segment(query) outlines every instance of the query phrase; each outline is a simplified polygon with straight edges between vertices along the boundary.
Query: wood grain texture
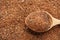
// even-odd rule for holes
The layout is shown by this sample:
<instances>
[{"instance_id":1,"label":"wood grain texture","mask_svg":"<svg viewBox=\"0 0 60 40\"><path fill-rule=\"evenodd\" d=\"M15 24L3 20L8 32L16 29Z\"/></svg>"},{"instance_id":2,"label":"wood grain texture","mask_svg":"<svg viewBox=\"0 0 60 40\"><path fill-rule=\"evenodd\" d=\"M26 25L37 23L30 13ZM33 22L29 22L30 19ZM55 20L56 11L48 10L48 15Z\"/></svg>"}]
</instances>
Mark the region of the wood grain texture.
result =
<instances>
[{"instance_id":1,"label":"wood grain texture","mask_svg":"<svg viewBox=\"0 0 60 40\"><path fill-rule=\"evenodd\" d=\"M30 28L29 30L25 24L25 19L29 14L29 13L39 10L43 10L47 11L52 14L55 18L60 19L60 0L0 0L0 40L60 40L60 25L54 27L50 30L46 32L42 33L37 33L33 31L31 31Z\"/></svg>"}]
</instances>

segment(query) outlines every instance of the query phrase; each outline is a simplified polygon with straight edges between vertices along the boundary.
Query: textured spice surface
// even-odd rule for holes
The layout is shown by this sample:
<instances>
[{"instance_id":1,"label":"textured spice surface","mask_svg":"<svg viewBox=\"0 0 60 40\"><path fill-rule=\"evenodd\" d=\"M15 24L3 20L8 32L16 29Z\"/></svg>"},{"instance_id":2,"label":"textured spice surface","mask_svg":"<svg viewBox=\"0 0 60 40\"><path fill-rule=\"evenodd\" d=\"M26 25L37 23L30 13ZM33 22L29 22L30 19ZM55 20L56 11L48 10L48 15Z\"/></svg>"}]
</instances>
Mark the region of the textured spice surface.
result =
<instances>
[{"instance_id":1,"label":"textured spice surface","mask_svg":"<svg viewBox=\"0 0 60 40\"><path fill-rule=\"evenodd\" d=\"M26 26L30 28L32 30L36 32L43 32L48 31L48 30L50 27L52 23L52 21L51 17L47 14L49 12L45 11L45 12L41 10L37 11L31 13L26 17L25 22Z\"/></svg>"},{"instance_id":2,"label":"textured spice surface","mask_svg":"<svg viewBox=\"0 0 60 40\"><path fill-rule=\"evenodd\" d=\"M42 33L36 33L30 30L28 30L28 28L26 26L24 20L25 22L25 18L29 15L29 13L39 10L39 9L42 10L48 11L50 13L56 18L60 19L60 0L0 0L0 40L60 40L60 25L54 27L50 30L48 32Z\"/></svg>"}]
</instances>

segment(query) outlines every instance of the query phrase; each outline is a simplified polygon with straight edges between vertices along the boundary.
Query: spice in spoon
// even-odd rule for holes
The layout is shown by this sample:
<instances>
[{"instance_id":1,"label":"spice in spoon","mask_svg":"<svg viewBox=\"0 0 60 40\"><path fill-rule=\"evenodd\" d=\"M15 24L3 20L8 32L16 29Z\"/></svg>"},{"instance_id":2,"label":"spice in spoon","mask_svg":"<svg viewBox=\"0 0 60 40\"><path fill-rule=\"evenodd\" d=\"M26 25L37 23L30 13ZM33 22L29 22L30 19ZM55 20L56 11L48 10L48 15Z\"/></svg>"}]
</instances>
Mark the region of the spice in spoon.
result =
<instances>
[{"instance_id":1,"label":"spice in spoon","mask_svg":"<svg viewBox=\"0 0 60 40\"><path fill-rule=\"evenodd\" d=\"M50 28L52 21L51 17L46 13L48 12L40 11L35 11L37 12L33 12L28 15L25 20L25 23L28 27L29 28L34 31L37 32L43 32L48 31L49 27Z\"/></svg>"}]
</instances>

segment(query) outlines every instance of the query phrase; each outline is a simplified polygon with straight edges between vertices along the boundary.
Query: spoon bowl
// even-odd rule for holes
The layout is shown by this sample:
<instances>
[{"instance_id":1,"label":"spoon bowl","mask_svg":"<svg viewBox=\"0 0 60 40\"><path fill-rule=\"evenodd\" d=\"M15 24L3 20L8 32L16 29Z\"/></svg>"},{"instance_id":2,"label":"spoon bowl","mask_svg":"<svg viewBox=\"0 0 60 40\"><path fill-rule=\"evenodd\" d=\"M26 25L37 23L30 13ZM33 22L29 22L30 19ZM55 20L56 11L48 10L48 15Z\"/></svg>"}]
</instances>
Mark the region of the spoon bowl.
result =
<instances>
[{"instance_id":1,"label":"spoon bowl","mask_svg":"<svg viewBox=\"0 0 60 40\"><path fill-rule=\"evenodd\" d=\"M58 24L60 24L60 20L57 19L52 16L49 12L45 11L41 11L43 10L39 11L33 12L28 15L25 20L25 23L27 26L28 27L32 30L36 32L44 32L49 30L53 27Z\"/></svg>"}]
</instances>

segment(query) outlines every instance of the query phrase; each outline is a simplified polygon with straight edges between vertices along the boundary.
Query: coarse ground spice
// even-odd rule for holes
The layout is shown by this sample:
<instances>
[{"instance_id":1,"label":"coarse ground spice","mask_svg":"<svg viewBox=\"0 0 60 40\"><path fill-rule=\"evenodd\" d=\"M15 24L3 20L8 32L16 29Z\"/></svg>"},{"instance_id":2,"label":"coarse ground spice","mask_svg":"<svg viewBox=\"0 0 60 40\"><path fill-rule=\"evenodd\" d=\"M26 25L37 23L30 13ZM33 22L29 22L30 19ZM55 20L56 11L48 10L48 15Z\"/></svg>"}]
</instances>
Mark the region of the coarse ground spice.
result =
<instances>
[{"instance_id":1,"label":"coarse ground spice","mask_svg":"<svg viewBox=\"0 0 60 40\"><path fill-rule=\"evenodd\" d=\"M54 27L50 30L46 32L42 33L37 33L30 31L26 30L28 29L25 25L25 18L32 12L34 12L40 9L43 10L44 10L52 14L53 16L54 17L60 19L60 0L22 0L24 1L20 0L0 0L0 40L60 40L60 25ZM36 35L37 34L39 35Z\"/></svg>"}]
</instances>

